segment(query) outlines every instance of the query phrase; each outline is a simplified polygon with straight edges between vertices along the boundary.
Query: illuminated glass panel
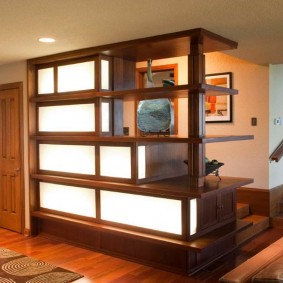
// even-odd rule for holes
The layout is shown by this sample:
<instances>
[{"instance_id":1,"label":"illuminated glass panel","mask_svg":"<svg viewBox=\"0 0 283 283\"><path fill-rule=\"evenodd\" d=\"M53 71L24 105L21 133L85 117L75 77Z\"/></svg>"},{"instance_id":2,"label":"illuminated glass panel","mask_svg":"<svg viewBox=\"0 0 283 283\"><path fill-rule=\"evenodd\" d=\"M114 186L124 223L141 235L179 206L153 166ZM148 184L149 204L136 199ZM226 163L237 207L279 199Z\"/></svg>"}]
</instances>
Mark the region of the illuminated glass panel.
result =
<instances>
[{"instance_id":1,"label":"illuminated glass panel","mask_svg":"<svg viewBox=\"0 0 283 283\"><path fill-rule=\"evenodd\" d=\"M110 89L109 84L109 61L105 60L101 60L101 89L108 90Z\"/></svg>"},{"instance_id":2,"label":"illuminated glass panel","mask_svg":"<svg viewBox=\"0 0 283 283\"><path fill-rule=\"evenodd\" d=\"M102 132L109 132L110 130L110 112L110 103L106 102L102 102L101 105L101 112L102 128Z\"/></svg>"},{"instance_id":3,"label":"illuminated glass panel","mask_svg":"<svg viewBox=\"0 0 283 283\"><path fill-rule=\"evenodd\" d=\"M182 216L181 205L181 201L177 200L161 198L130 194L106 191L101 191L101 219L144 228L181 235L182 231L182 226L181 222Z\"/></svg>"},{"instance_id":4,"label":"illuminated glass panel","mask_svg":"<svg viewBox=\"0 0 283 283\"><path fill-rule=\"evenodd\" d=\"M197 199L191 199L190 202L190 235L192 235L196 233L197 231Z\"/></svg>"},{"instance_id":5,"label":"illuminated glass panel","mask_svg":"<svg viewBox=\"0 0 283 283\"><path fill-rule=\"evenodd\" d=\"M40 144L39 148L40 170L47 170L65 172L71 173L88 174L95 175L95 146L70 145L46 144Z\"/></svg>"},{"instance_id":6,"label":"illuminated glass panel","mask_svg":"<svg viewBox=\"0 0 283 283\"><path fill-rule=\"evenodd\" d=\"M146 176L146 159L145 150L145 146L138 146L138 179L144 179Z\"/></svg>"},{"instance_id":7,"label":"illuminated glass panel","mask_svg":"<svg viewBox=\"0 0 283 283\"><path fill-rule=\"evenodd\" d=\"M43 94L54 93L54 69L52 66L51 68L39 69L38 72L38 94Z\"/></svg>"},{"instance_id":8,"label":"illuminated glass panel","mask_svg":"<svg viewBox=\"0 0 283 283\"><path fill-rule=\"evenodd\" d=\"M95 61L86 62L67 65L58 67L58 92L77 91L81 90L94 89L95 87L95 64Z\"/></svg>"},{"instance_id":9,"label":"illuminated glass panel","mask_svg":"<svg viewBox=\"0 0 283 283\"><path fill-rule=\"evenodd\" d=\"M39 107L39 131L56 132L90 132L95 131L95 104L80 104L76 105L69 105L53 106L49 106Z\"/></svg>"},{"instance_id":10,"label":"illuminated glass panel","mask_svg":"<svg viewBox=\"0 0 283 283\"><path fill-rule=\"evenodd\" d=\"M95 191L96 190L79 187L71 186L40 182L40 207L78 215L90 217L96 217Z\"/></svg>"},{"instance_id":11,"label":"illuminated glass panel","mask_svg":"<svg viewBox=\"0 0 283 283\"><path fill-rule=\"evenodd\" d=\"M100 146L100 175L103 176L122 178L126 178L130 179L131 177L131 148L129 147L122 147Z\"/></svg>"}]
</instances>

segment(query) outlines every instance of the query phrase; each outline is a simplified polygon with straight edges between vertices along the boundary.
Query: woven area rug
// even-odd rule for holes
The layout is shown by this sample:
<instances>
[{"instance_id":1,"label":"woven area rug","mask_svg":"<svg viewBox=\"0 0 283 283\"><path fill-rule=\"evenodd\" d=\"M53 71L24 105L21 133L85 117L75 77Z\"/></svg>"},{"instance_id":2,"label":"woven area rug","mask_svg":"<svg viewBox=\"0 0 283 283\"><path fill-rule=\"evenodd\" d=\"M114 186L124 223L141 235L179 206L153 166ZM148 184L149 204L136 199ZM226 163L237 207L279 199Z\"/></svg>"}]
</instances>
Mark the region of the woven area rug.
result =
<instances>
[{"instance_id":1,"label":"woven area rug","mask_svg":"<svg viewBox=\"0 0 283 283\"><path fill-rule=\"evenodd\" d=\"M1 267L0 274L0 283L65 283L72 282L84 276L61 268L37 259L31 258L10 250L4 248L0 248L0 263Z\"/></svg>"}]
</instances>

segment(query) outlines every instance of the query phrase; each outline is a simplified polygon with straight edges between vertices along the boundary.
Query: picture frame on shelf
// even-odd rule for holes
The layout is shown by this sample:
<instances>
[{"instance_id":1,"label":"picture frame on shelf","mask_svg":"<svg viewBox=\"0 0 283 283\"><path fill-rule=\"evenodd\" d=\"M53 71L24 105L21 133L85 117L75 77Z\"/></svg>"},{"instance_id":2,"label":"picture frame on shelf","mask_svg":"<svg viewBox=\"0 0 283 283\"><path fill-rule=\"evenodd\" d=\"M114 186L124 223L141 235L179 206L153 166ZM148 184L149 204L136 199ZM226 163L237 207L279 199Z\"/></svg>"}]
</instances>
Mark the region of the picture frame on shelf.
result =
<instances>
[{"instance_id":1,"label":"picture frame on shelf","mask_svg":"<svg viewBox=\"0 0 283 283\"><path fill-rule=\"evenodd\" d=\"M231 95L224 95L222 96L206 96L205 105L205 117L207 123L231 123L233 120L233 100ZM223 73L208 74L204 77L207 84L229 88L232 88L232 72L227 72Z\"/></svg>"}]
</instances>

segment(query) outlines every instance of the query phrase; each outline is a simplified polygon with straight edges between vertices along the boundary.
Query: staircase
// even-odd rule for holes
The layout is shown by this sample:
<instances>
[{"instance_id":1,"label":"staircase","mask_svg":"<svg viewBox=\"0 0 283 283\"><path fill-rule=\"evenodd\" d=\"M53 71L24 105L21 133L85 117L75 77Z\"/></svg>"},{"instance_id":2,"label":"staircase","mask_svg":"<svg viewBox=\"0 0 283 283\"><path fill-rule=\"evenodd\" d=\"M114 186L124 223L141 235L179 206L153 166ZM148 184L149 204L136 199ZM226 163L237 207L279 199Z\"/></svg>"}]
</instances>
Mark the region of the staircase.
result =
<instances>
[{"instance_id":1,"label":"staircase","mask_svg":"<svg viewBox=\"0 0 283 283\"><path fill-rule=\"evenodd\" d=\"M280 201L278 205L279 205L279 208L278 209L279 213L275 216L271 218L271 226L275 228L279 228L283 229L283 200L281 201Z\"/></svg>"},{"instance_id":2,"label":"staircase","mask_svg":"<svg viewBox=\"0 0 283 283\"><path fill-rule=\"evenodd\" d=\"M269 227L270 225L269 221L269 217L259 215L251 214L249 204L247 204L237 203L237 218L252 224L251 226L250 226L246 229L237 233L236 238L237 245L240 245L253 237ZM282 220L283 218L283 213L282 215Z\"/></svg>"}]
</instances>

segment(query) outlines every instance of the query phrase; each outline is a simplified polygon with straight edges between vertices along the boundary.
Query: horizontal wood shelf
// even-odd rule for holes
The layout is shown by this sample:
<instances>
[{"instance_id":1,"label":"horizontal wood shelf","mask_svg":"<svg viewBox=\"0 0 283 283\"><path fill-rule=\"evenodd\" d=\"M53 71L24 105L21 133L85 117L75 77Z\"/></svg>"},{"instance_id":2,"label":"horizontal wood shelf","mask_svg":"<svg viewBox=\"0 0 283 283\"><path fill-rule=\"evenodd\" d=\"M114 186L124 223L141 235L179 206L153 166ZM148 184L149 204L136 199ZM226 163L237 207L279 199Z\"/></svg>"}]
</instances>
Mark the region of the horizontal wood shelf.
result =
<instances>
[{"instance_id":1,"label":"horizontal wood shelf","mask_svg":"<svg viewBox=\"0 0 283 283\"><path fill-rule=\"evenodd\" d=\"M165 34L149 37L127 41L100 46L82 49L78 51L71 51L53 55L45 56L38 58L30 59L29 64L40 64L72 59L78 58L78 56L83 57L101 54L118 57L137 62L145 61L150 58L153 60L172 57L187 56L190 52L190 45L191 39L202 38L203 48L203 53L236 49L238 44L234 41L228 39L209 31L201 28L194 29Z\"/></svg>"},{"instance_id":2,"label":"horizontal wood shelf","mask_svg":"<svg viewBox=\"0 0 283 283\"><path fill-rule=\"evenodd\" d=\"M179 136L172 135L168 136L160 135L154 135L145 137L137 136L97 136L89 134L84 135L70 134L59 135L55 133L44 133L37 135L31 135L30 138L34 140L41 141L49 141L60 142L58 141L67 142L107 142L111 143L124 142L150 143L157 143L161 142L174 143L204 144L209 143L224 142L233 141L250 140L254 139L254 135L220 136L192 137L191 138Z\"/></svg>"},{"instance_id":3,"label":"horizontal wood shelf","mask_svg":"<svg viewBox=\"0 0 283 283\"><path fill-rule=\"evenodd\" d=\"M62 101L79 100L90 100L98 97L127 98L131 98L136 100L140 100L162 98L181 98L188 97L189 93L200 92L210 96L230 95L234 95L238 94L238 90L217 86L206 84L198 84L194 85L180 85L164 87L158 87L138 89L134 89L115 91L100 91L92 90L62 93L50 94L38 95L30 99L31 102L37 102L37 103Z\"/></svg>"},{"instance_id":4,"label":"horizontal wood shelf","mask_svg":"<svg viewBox=\"0 0 283 283\"><path fill-rule=\"evenodd\" d=\"M157 196L173 198L201 198L208 193L213 192L217 190L238 188L253 182L253 178L242 178L221 176L221 180L217 177L213 175L205 177L205 183L203 187L194 188L189 186L189 179L188 175L161 180L143 184L135 184L112 182L79 178L67 177L43 174L32 174L31 177L35 180L46 182L63 184L64 185L70 185L86 187L97 189L102 189L127 193L133 193L142 195Z\"/></svg>"},{"instance_id":5,"label":"horizontal wood shelf","mask_svg":"<svg viewBox=\"0 0 283 283\"><path fill-rule=\"evenodd\" d=\"M76 219L45 212L39 211L33 211L30 216L34 217L63 223L70 223L71 225L83 227L93 230L107 232L114 234L120 234L126 235L127 238L133 238L142 240L154 243L165 244L168 246L171 246L187 250L191 250L196 252L200 252L205 249L212 246L225 237L228 237L235 233L244 229L252 225L252 223L240 220L226 225L207 234L195 240L191 241L186 241L164 237L125 229L97 223L83 220Z\"/></svg>"}]
</instances>

